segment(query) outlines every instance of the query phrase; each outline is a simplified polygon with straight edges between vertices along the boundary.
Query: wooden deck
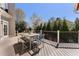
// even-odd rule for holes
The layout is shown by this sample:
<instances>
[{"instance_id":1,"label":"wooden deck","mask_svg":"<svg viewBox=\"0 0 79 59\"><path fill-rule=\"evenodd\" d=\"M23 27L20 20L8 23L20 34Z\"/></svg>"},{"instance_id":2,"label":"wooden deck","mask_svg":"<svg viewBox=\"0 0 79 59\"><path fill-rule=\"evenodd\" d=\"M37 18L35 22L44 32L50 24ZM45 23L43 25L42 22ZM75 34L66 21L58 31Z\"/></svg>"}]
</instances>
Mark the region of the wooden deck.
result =
<instances>
[{"instance_id":1,"label":"wooden deck","mask_svg":"<svg viewBox=\"0 0 79 59\"><path fill-rule=\"evenodd\" d=\"M42 47L40 50L36 55L33 56L79 56L79 49L73 49L72 48L70 49L70 48L55 48L56 45L56 42L53 42L48 40L44 40L44 42L42 42ZM21 56L30 56L30 54L26 53ZM60 46L64 46L64 45L67 46L67 45L65 45L65 43L64 44L62 43L60 44ZM77 47L79 47L79 45L77 44ZM63 45L62 45L63 44ZM43 46L44 45L44 46ZM71 45L70 45L71 46ZM73 46L73 45L72 45Z\"/></svg>"},{"instance_id":2,"label":"wooden deck","mask_svg":"<svg viewBox=\"0 0 79 59\"><path fill-rule=\"evenodd\" d=\"M44 43L43 42L44 46L41 50L40 50L38 54L35 55L38 56L79 56L79 49L72 49L60 48L55 48L54 46L50 45L51 43L50 44ZM56 44L55 41L54 44ZM48 40L47 39L47 41L48 41Z\"/></svg>"},{"instance_id":3,"label":"wooden deck","mask_svg":"<svg viewBox=\"0 0 79 59\"><path fill-rule=\"evenodd\" d=\"M43 40L42 45L40 45L40 47L44 44L44 47L41 48L40 51L35 55L34 56L79 56L79 44L74 44L74 43L71 43L71 44L70 43L61 43L59 44L59 47L62 47L62 48L55 48L55 47L57 43L49 40L47 40L45 39ZM13 47L14 44L16 44L18 41L17 37L9 38L8 39L5 39L0 41L0 56L19 56L18 54L15 54L15 51ZM21 55L20 56L32 56L29 53L26 52L24 54ZM70 49L70 48L63 48L63 47L74 47ZM74 50L73 48L75 48ZM78 48L76 49L76 48Z\"/></svg>"},{"instance_id":4,"label":"wooden deck","mask_svg":"<svg viewBox=\"0 0 79 59\"><path fill-rule=\"evenodd\" d=\"M75 49L79 49L79 43L59 43L59 47L58 45L59 48L64 48ZM43 42L56 47L57 43L53 41L47 40L45 40L47 39L43 40Z\"/></svg>"}]
</instances>

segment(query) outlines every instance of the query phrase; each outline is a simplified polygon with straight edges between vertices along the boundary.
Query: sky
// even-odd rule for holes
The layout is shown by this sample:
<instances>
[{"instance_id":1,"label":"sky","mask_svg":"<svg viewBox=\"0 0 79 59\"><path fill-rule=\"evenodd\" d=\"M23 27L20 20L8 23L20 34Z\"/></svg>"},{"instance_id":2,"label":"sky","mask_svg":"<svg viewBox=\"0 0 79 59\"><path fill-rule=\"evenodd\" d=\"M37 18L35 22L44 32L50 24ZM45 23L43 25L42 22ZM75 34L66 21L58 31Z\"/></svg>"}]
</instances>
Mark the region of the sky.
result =
<instances>
[{"instance_id":1,"label":"sky","mask_svg":"<svg viewBox=\"0 0 79 59\"><path fill-rule=\"evenodd\" d=\"M28 22L29 25L31 25L31 18L33 14L37 14L39 16L43 18L43 21L47 21L52 17L59 17L63 18L64 17L69 20L72 21L74 21L76 17L79 17L79 14L75 12L75 8L74 10L75 5L72 3L16 3L16 8L19 8L23 10L25 14L25 21Z\"/></svg>"}]
</instances>

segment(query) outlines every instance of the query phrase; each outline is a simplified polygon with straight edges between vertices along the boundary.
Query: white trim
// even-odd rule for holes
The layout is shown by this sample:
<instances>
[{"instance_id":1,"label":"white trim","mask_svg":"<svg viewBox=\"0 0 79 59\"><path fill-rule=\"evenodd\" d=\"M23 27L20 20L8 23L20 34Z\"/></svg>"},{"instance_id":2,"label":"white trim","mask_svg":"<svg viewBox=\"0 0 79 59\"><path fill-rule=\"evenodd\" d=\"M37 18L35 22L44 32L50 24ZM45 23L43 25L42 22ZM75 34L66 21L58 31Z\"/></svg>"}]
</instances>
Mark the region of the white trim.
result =
<instances>
[{"instance_id":1,"label":"white trim","mask_svg":"<svg viewBox=\"0 0 79 59\"><path fill-rule=\"evenodd\" d=\"M8 37L9 37L9 25L8 21L7 21L3 19L0 20L4 22L1 24L0 24L2 28L1 27L2 31L1 29L1 35L0 40L2 40ZM4 36L4 25L7 25L7 35Z\"/></svg>"},{"instance_id":2,"label":"white trim","mask_svg":"<svg viewBox=\"0 0 79 59\"><path fill-rule=\"evenodd\" d=\"M13 17L6 12L0 8L1 17L2 16L3 16L7 18L11 18Z\"/></svg>"},{"instance_id":3,"label":"white trim","mask_svg":"<svg viewBox=\"0 0 79 59\"><path fill-rule=\"evenodd\" d=\"M59 44L59 29L57 32L57 44Z\"/></svg>"}]
</instances>

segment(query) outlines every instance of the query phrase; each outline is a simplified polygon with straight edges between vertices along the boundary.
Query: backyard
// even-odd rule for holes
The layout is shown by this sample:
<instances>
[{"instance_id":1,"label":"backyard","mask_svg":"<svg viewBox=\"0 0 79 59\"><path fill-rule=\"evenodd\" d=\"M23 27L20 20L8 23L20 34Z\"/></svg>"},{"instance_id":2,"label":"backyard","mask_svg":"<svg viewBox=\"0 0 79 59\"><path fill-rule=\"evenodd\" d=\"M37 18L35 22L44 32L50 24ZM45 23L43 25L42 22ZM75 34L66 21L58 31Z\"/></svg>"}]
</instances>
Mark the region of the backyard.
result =
<instances>
[{"instance_id":1,"label":"backyard","mask_svg":"<svg viewBox=\"0 0 79 59\"><path fill-rule=\"evenodd\" d=\"M34 4L28 3L30 4L23 4L19 3L18 5L18 2L15 6L15 4L7 4L9 7L9 9L4 8L3 6L4 4L1 6L1 10L4 11L4 14L8 15L6 18L6 16L2 14L3 17L1 17L1 26L2 30L1 28L0 38L2 38L4 39L1 39L0 44L0 55L3 56L79 56L79 19L78 17L79 15L77 14L73 11L74 3L72 5L71 3L67 4L66 3L64 4L49 4L45 3L47 4L40 3L42 4L36 3L38 4L32 3ZM76 11L78 11L79 7L77 7L76 6ZM11 6L15 7L13 8L13 10ZM9 18L10 15L11 17L13 18ZM7 23L5 23L6 20ZM77 5L79 6L79 4ZM9 14L13 14L11 15ZM5 21L3 21L4 19ZM25 6L27 7L24 7ZM72 16L73 15L75 16Z\"/></svg>"}]
</instances>

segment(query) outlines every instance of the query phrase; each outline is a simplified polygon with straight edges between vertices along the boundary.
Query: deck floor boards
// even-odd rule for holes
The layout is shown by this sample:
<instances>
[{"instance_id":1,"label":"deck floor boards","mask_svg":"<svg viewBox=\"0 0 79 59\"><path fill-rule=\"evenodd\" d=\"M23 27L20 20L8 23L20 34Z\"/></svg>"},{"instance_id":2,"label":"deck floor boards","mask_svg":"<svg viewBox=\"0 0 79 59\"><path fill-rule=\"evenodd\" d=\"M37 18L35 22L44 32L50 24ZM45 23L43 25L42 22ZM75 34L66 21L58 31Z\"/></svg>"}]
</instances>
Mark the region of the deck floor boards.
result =
<instances>
[{"instance_id":1,"label":"deck floor boards","mask_svg":"<svg viewBox=\"0 0 79 59\"><path fill-rule=\"evenodd\" d=\"M44 44L44 47L39 52L38 54L36 54L37 56L79 56L79 49L68 49L68 48L56 48L50 44L53 44L53 42L50 41L48 40L45 41L41 43ZM69 46L74 47L74 44L72 45L72 44L69 44ZM78 44L76 44L77 45L76 47L78 48L79 46ZM67 43L65 47L67 47L68 44ZM57 44L54 42L54 45ZM46 42L46 43L45 42ZM49 43L49 44L48 43ZM63 43L62 44L63 44ZM64 44L65 45L65 44ZM63 45L62 46L63 46Z\"/></svg>"}]
</instances>

